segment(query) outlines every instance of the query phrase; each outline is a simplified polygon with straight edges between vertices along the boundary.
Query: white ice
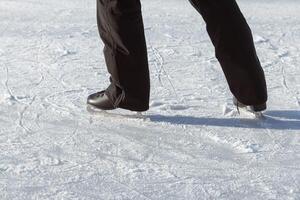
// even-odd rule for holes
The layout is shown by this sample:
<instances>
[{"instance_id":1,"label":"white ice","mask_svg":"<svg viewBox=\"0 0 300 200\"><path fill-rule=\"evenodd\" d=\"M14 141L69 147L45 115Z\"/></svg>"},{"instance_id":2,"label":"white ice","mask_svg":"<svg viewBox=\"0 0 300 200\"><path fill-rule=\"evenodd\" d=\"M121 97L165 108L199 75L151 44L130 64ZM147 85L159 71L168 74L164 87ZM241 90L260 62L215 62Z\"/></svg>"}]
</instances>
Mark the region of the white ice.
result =
<instances>
[{"instance_id":1,"label":"white ice","mask_svg":"<svg viewBox=\"0 0 300 200\"><path fill-rule=\"evenodd\" d=\"M105 88L109 82L102 52L103 45L98 37L94 0L0 0L0 199L149 199L300 199L300 11L300 2L295 0L238 0L239 4L252 29L258 54L267 78L269 94L268 109L265 113L266 119L260 120L244 113L239 114L231 102L231 95L220 67L214 56L213 47L205 30L205 24L201 17L186 0L142 0L152 85L150 110L144 114L144 119L127 118L87 113L85 104L87 95Z\"/></svg>"}]
</instances>

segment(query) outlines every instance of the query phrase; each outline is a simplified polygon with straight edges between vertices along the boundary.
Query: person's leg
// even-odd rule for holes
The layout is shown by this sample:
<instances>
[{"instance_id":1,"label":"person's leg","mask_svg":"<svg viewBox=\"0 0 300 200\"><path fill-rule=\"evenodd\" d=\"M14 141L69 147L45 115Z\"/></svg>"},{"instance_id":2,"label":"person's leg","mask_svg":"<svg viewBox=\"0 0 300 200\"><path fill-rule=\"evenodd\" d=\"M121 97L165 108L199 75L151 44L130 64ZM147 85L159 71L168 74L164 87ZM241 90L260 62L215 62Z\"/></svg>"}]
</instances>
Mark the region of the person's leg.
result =
<instances>
[{"instance_id":1,"label":"person's leg","mask_svg":"<svg viewBox=\"0 0 300 200\"><path fill-rule=\"evenodd\" d=\"M264 104L267 100L267 91L264 73L256 53L251 31L235 0L189 0L196 9L203 17L207 25L207 30L215 48L216 56L222 67L231 91L238 101L239 101L246 105L257 105Z\"/></svg>"},{"instance_id":2,"label":"person's leg","mask_svg":"<svg viewBox=\"0 0 300 200\"><path fill-rule=\"evenodd\" d=\"M105 92L113 104L116 109L118 107L136 111L143 111L149 109L149 104L150 82L148 64L146 43L145 41L143 21L142 17L140 0L97 0L97 18L99 33L104 45L104 54L108 71L111 75L110 79L111 83Z\"/></svg>"}]
</instances>

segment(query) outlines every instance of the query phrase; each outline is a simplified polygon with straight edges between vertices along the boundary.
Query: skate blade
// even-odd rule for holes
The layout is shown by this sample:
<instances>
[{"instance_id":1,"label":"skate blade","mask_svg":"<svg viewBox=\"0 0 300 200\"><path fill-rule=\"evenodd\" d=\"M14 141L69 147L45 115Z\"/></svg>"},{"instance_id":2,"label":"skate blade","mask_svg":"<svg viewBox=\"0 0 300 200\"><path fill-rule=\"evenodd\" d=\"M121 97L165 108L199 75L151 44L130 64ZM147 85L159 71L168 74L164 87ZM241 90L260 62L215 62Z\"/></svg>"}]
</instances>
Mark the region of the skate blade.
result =
<instances>
[{"instance_id":1,"label":"skate blade","mask_svg":"<svg viewBox=\"0 0 300 200\"><path fill-rule=\"evenodd\" d=\"M106 117L118 117L122 118L137 119L146 119L146 116L141 112L129 111L121 109L111 110L102 110L95 107L91 105L87 105L87 111L91 114L96 115L100 115Z\"/></svg>"}]
</instances>

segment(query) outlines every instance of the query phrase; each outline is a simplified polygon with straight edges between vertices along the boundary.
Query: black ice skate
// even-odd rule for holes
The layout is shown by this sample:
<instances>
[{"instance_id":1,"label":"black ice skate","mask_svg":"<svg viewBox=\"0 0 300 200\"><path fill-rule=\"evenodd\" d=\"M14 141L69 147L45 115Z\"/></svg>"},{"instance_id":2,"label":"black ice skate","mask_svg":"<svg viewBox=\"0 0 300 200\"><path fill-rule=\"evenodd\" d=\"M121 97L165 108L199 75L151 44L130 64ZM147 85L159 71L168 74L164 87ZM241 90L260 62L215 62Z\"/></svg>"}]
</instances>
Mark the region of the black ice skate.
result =
<instances>
[{"instance_id":1,"label":"black ice skate","mask_svg":"<svg viewBox=\"0 0 300 200\"><path fill-rule=\"evenodd\" d=\"M105 91L101 91L96 93L95 93L88 96L87 100L87 104L101 110L111 110L115 109L114 105L105 93Z\"/></svg>"},{"instance_id":2,"label":"black ice skate","mask_svg":"<svg viewBox=\"0 0 300 200\"><path fill-rule=\"evenodd\" d=\"M259 113L257 112L261 112L265 110L266 110L267 106L266 103L261 104L257 105L249 105L249 106L244 104L240 102L234 97L233 98L233 103L236 107L237 105L237 108L248 108L249 110L250 111L255 112Z\"/></svg>"}]
</instances>

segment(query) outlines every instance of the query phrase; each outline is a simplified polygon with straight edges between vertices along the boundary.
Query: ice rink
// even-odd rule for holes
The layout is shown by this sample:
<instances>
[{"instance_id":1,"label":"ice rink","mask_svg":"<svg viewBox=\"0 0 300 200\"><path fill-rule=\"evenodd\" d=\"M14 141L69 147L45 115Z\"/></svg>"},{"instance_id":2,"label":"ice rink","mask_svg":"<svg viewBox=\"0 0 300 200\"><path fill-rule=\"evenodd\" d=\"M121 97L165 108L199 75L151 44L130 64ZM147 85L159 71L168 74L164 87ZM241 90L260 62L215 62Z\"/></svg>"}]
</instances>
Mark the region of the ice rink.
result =
<instances>
[{"instance_id":1,"label":"ice rink","mask_svg":"<svg viewBox=\"0 0 300 200\"><path fill-rule=\"evenodd\" d=\"M239 115L232 103L232 97L221 69L214 55L214 50L206 31L204 21L187 0L142 0L145 29L147 40L152 89L150 110L144 114L144 119L88 113L86 109L86 98L89 94L106 88L110 82L102 53L103 45L99 38L96 23L96 6L93 0L0 0L0 200L51 199L136 199L179 200L218 199L281 199L292 200L300 199L300 14L300 1L284 0L238 0L239 5L252 29L259 58L265 71L269 93L268 109L263 120L243 112Z\"/></svg>"}]
</instances>

